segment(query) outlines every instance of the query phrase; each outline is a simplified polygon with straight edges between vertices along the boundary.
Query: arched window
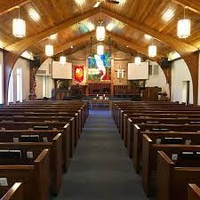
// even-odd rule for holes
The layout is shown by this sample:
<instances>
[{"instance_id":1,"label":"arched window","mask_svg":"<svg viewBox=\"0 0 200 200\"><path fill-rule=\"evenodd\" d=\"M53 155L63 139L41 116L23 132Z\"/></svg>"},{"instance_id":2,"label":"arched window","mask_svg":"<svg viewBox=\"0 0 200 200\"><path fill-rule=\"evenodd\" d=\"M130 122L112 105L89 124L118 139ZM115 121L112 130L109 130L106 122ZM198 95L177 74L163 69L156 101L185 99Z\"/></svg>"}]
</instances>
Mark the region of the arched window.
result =
<instances>
[{"instance_id":1,"label":"arched window","mask_svg":"<svg viewBox=\"0 0 200 200\"><path fill-rule=\"evenodd\" d=\"M15 101L14 100L13 87L13 73L12 71L10 78L9 84L8 95L8 103Z\"/></svg>"},{"instance_id":2,"label":"arched window","mask_svg":"<svg viewBox=\"0 0 200 200\"><path fill-rule=\"evenodd\" d=\"M18 68L16 69L16 73L17 87L17 101L20 101L21 103L22 99L22 68Z\"/></svg>"}]
</instances>

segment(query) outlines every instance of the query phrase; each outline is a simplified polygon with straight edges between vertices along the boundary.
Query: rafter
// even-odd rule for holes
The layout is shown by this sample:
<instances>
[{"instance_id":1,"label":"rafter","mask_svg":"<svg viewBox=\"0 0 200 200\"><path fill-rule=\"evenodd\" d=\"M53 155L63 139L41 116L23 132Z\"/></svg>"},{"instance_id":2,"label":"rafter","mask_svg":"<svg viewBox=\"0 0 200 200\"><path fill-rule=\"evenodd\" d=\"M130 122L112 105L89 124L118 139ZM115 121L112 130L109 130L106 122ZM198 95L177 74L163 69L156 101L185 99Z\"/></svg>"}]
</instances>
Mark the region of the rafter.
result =
<instances>
[{"instance_id":1,"label":"rafter","mask_svg":"<svg viewBox=\"0 0 200 200\"><path fill-rule=\"evenodd\" d=\"M64 50L70 48L72 46L76 46L74 45L80 44L84 42L89 39L89 38L95 34L95 31L93 31L89 33L82 36L83 37L78 37L78 38L72 41L66 42L66 44L60 46L55 49L55 54L56 54L63 51Z\"/></svg>"},{"instance_id":2,"label":"rafter","mask_svg":"<svg viewBox=\"0 0 200 200\"><path fill-rule=\"evenodd\" d=\"M14 9L18 7L19 6L21 6L29 2L31 0L10 0L8 1L1 1L0 4L0 15L1 15L5 13L9 12Z\"/></svg>"},{"instance_id":3,"label":"rafter","mask_svg":"<svg viewBox=\"0 0 200 200\"><path fill-rule=\"evenodd\" d=\"M59 46L54 48L54 53L55 55L62 52L67 49L71 48L71 46L76 46L74 45L80 44L84 42L89 39L89 38L95 34L95 31L93 31L91 32L86 34L81 37L75 38L74 40L66 41L65 44ZM40 55L43 57L44 55L45 54Z\"/></svg>"},{"instance_id":4,"label":"rafter","mask_svg":"<svg viewBox=\"0 0 200 200\"><path fill-rule=\"evenodd\" d=\"M47 37L52 34L56 33L73 25L94 15L98 13L99 11L99 9L95 8L75 17L73 17L65 22L57 26L52 27L28 38L26 38L13 44L6 47L4 48L8 51L16 52L16 53L20 54L30 46Z\"/></svg>"},{"instance_id":5,"label":"rafter","mask_svg":"<svg viewBox=\"0 0 200 200\"><path fill-rule=\"evenodd\" d=\"M174 2L190 10L199 14L200 14L200 1L194 0L173 0Z\"/></svg>"},{"instance_id":6,"label":"rafter","mask_svg":"<svg viewBox=\"0 0 200 200\"><path fill-rule=\"evenodd\" d=\"M182 55L188 54L194 52L198 50L196 47L192 46L181 41L173 38L169 36L165 35L161 33L156 30L144 25L134 22L131 20L118 14L108 10L104 8L102 8L101 11L107 15L130 26L131 27L139 30L142 32L150 35L164 43L168 45L178 52Z\"/></svg>"},{"instance_id":7,"label":"rafter","mask_svg":"<svg viewBox=\"0 0 200 200\"><path fill-rule=\"evenodd\" d=\"M170 46L182 55L197 51L197 48L181 41L168 36L161 33L149 27L132 21L127 18L124 17L110 11L104 8L102 8L102 12L109 16L118 20L130 26L150 35L151 35L159 40L164 43ZM99 12L99 10L95 8L69 20L57 26L53 27L35 35L17 42L13 44L6 47L5 49L9 51L15 51L13 52L21 51L21 53L33 44L41 40L50 35L70 26L90 17L91 17Z\"/></svg>"},{"instance_id":8,"label":"rafter","mask_svg":"<svg viewBox=\"0 0 200 200\"><path fill-rule=\"evenodd\" d=\"M148 53L147 49L135 44L136 43L130 42L130 41L110 32L108 34L112 39L113 40L120 44L121 45L128 46L129 48L139 52L148 57ZM158 56L153 59L153 60L157 60L161 58L163 56L159 55ZM150 59L152 59L151 57Z\"/></svg>"}]
</instances>

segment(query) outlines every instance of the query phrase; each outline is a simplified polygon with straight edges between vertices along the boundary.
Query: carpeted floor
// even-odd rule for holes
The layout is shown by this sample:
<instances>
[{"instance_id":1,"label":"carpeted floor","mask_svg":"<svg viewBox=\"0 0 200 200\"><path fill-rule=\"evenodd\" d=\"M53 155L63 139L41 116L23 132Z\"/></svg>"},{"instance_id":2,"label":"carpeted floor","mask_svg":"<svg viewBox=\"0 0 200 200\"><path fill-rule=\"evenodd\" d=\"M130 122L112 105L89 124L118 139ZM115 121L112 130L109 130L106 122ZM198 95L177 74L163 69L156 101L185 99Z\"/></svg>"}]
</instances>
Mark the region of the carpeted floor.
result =
<instances>
[{"instance_id":1,"label":"carpeted floor","mask_svg":"<svg viewBox=\"0 0 200 200\"><path fill-rule=\"evenodd\" d=\"M128 157L126 151L110 113L110 111L100 110L92 110L86 123L73 159L72 158L68 172L63 175L63 185L59 194L54 200L105 200L146 200L148 199L142 190L141 177L134 172L131 161Z\"/></svg>"}]
</instances>

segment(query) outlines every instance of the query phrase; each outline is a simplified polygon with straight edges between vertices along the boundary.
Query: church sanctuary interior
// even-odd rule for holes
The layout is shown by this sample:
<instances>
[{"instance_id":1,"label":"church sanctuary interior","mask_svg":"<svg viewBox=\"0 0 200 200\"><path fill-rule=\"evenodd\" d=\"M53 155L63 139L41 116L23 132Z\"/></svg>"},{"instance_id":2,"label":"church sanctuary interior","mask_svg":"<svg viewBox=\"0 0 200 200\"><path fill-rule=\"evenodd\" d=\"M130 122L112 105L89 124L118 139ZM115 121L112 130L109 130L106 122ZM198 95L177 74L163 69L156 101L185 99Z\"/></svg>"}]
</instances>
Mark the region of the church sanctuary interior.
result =
<instances>
[{"instance_id":1,"label":"church sanctuary interior","mask_svg":"<svg viewBox=\"0 0 200 200\"><path fill-rule=\"evenodd\" d=\"M6 0L0 0L0 200L144 200L200 200L200 11L200 0Z\"/></svg>"}]
</instances>

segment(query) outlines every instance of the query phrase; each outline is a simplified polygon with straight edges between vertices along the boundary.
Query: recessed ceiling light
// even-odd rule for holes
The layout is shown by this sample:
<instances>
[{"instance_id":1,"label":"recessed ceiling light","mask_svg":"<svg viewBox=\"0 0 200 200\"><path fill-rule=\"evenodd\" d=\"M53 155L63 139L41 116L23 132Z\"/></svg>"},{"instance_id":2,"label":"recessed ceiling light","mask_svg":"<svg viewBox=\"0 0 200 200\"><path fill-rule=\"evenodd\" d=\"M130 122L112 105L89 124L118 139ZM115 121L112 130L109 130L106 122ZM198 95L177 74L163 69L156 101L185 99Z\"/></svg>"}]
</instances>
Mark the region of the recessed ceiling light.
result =
<instances>
[{"instance_id":1,"label":"recessed ceiling light","mask_svg":"<svg viewBox=\"0 0 200 200\"><path fill-rule=\"evenodd\" d=\"M40 20L40 16L38 12L33 8L30 8L28 11L29 16L35 21L39 21Z\"/></svg>"},{"instance_id":2,"label":"recessed ceiling light","mask_svg":"<svg viewBox=\"0 0 200 200\"><path fill-rule=\"evenodd\" d=\"M79 6L84 6L82 5L86 3L86 1L84 0L75 0L75 3Z\"/></svg>"},{"instance_id":3,"label":"recessed ceiling light","mask_svg":"<svg viewBox=\"0 0 200 200\"><path fill-rule=\"evenodd\" d=\"M147 34L144 35L144 36L146 40L151 40L152 38L152 36Z\"/></svg>"},{"instance_id":4,"label":"recessed ceiling light","mask_svg":"<svg viewBox=\"0 0 200 200\"><path fill-rule=\"evenodd\" d=\"M49 36L49 39L53 40L57 39L57 33L55 34L53 34Z\"/></svg>"},{"instance_id":5,"label":"recessed ceiling light","mask_svg":"<svg viewBox=\"0 0 200 200\"><path fill-rule=\"evenodd\" d=\"M93 31L95 28L94 24L90 22L89 23L88 21L87 26L89 30L89 31Z\"/></svg>"},{"instance_id":6,"label":"recessed ceiling light","mask_svg":"<svg viewBox=\"0 0 200 200\"><path fill-rule=\"evenodd\" d=\"M170 20L173 18L174 14L174 10L173 10L170 8L169 8L163 13L162 18L165 22L171 21Z\"/></svg>"}]
</instances>

